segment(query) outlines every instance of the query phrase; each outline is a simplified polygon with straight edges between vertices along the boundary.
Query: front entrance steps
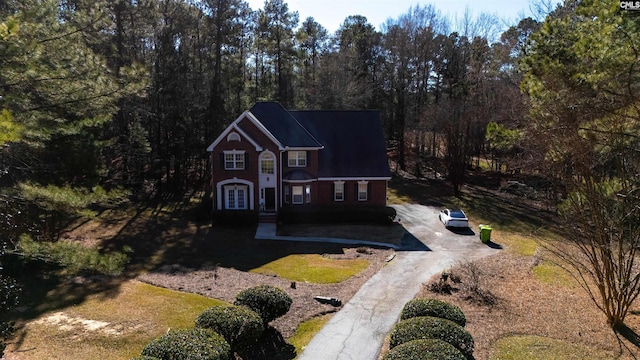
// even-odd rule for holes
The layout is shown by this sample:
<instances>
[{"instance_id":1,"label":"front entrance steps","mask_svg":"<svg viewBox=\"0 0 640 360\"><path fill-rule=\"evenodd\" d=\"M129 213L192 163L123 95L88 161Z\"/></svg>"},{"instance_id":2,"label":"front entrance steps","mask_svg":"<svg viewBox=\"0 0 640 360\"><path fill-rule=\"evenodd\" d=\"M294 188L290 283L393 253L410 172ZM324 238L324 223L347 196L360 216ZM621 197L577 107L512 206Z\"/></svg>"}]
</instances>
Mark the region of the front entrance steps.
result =
<instances>
[{"instance_id":1,"label":"front entrance steps","mask_svg":"<svg viewBox=\"0 0 640 360\"><path fill-rule=\"evenodd\" d=\"M261 223L271 223L276 224L277 222L277 213L273 212L260 212L259 215L258 222Z\"/></svg>"}]
</instances>

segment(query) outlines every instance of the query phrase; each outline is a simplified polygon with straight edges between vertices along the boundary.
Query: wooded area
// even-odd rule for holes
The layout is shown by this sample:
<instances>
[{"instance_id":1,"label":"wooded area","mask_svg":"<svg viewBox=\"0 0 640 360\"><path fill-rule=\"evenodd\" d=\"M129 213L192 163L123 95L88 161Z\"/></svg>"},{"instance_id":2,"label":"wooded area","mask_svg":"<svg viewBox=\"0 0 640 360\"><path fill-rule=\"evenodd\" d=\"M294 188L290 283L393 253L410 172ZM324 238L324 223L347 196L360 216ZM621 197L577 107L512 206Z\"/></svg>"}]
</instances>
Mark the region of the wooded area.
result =
<instances>
[{"instance_id":1,"label":"wooded area","mask_svg":"<svg viewBox=\"0 0 640 360\"><path fill-rule=\"evenodd\" d=\"M85 211L88 204L122 200L126 193L182 193L187 189L205 186L207 174L206 148L222 129L258 100L276 100L291 109L380 109L387 138L399 169L420 173L421 161L408 170L406 150L417 149L416 159L443 158L455 190L463 184L466 165L475 157L491 152L494 158L514 152L514 141L487 142L484 136L488 122L499 124L496 136L522 125L526 107L519 86L522 76L517 70L517 61L523 54L526 39L540 24L527 18L494 40L500 20L487 15L463 18L461 25L467 34L450 32L451 22L430 5L412 7L378 31L362 16L349 16L334 35L310 17L301 22L283 0L266 0L264 8L254 11L242 0L182 1L41 1L2 1L2 63L0 73L3 139L1 163L3 189L13 189L11 197L36 206L50 236L65 225L64 216Z\"/></svg>"},{"instance_id":2,"label":"wooded area","mask_svg":"<svg viewBox=\"0 0 640 360\"><path fill-rule=\"evenodd\" d=\"M389 148L397 167L415 174L442 170L458 195L468 168L481 157L490 160L495 170L524 169L556 184L559 194L575 201L566 211L575 215L588 199L597 205L608 203L620 217L591 213L610 220L628 232L602 233L602 239L614 237L625 244L638 242L638 203L640 122L638 108L640 29L638 17L619 8L619 1L569 0L548 12L546 20L522 19L500 35L500 20L485 14L463 17L455 27L431 5L412 7L377 30L362 16L349 16L333 35L311 17L303 20L282 0L266 0L263 8L253 11L243 0L0 0L0 242L14 248L21 236L53 241L69 220L127 200L135 194L162 193L181 194L189 188L204 188L208 172L206 148L224 127L258 100L277 100L290 109L380 109ZM588 217L580 226L591 227L594 220ZM639 276L633 294L638 296Z\"/></svg>"}]
</instances>

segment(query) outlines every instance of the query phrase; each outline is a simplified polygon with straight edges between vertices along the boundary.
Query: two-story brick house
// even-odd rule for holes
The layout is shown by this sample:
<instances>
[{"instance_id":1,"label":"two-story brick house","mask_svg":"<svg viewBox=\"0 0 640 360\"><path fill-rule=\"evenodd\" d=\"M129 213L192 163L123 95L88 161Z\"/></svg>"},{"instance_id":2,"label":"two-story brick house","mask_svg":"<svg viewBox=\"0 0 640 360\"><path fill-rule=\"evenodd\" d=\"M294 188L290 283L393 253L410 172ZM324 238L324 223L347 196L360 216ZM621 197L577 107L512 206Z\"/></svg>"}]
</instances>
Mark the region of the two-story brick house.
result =
<instances>
[{"instance_id":1,"label":"two-story brick house","mask_svg":"<svg viewBox=\"0 0 640 360\"><path fill-rule=\"evenodd\" d=\"M385 206L387 182L391 177L386 151L386 146L378 111L289 111L276 102L258 102L229 125L207 149L211 154L212 174L211 181L214 211L228 211L249 210L264 212L276 212L281 209L291 207L336 206Z\"/></svg>"}]
</instances>

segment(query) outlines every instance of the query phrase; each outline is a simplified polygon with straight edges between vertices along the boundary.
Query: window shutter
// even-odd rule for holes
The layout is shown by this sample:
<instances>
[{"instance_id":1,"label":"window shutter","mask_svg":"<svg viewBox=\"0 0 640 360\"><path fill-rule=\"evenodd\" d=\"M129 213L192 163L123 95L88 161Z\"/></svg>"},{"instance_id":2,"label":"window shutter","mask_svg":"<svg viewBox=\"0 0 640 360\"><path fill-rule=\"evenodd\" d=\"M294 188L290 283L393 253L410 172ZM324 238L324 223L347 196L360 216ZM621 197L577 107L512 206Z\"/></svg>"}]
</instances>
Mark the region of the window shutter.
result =
<instances>
[{"instance_id":1,"label":"window shutter","mask_svg":"<svg viewBox=\"0 0 640 360\"><path fill-rule=\"evenodd\" d=\"M347 196L348 192L348 182L345 181L343 185L343 202L346 202L348 198Z\"/></svg>"},{"instance_id":2,"label":"window shutter","mask_svg":"<svg viewBox=\"0 0 640 360\"><path fill-rule=\"evenodd\" d=\"M304 166L308 167L310 164L310 159L311 151L306 151L306 165Z\"/></svg>"},{"instance_id":3,"label":"window shutter","mask_svg":"<svg viewBox=\"0 0 640 360\"><path fill-rule=\"evenodd\" d=\"M220 155L220 168L221 170L225 170L225 154L223 153L218 154Z\"/></svg>"},{"instance_id":4,"label":"window shutter","mask_svg":"<svg viewBox=\"0 0 640 360\"><path fill-rule=\"evenodd\" d=\"M248 169L249 167L249 157L250 157L248 152L245 152L244 156L244 160L245 164L244 165L244 169Z\"/></svg>"}]
</instances>

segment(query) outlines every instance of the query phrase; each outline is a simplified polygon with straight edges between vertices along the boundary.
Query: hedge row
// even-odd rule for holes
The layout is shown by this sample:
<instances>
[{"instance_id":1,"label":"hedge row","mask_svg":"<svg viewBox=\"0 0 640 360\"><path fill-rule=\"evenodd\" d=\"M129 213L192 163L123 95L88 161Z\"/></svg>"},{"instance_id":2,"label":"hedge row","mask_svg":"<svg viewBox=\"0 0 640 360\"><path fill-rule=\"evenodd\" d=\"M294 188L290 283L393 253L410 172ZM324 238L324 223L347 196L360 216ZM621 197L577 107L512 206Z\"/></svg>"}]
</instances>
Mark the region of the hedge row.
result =
<instances>
[{"instance_id":1,"label":"hedge row","mask_svg":"<svg viewBox=\"0 0 640 360\"><path fill-rule=\"evenodd\" d=\"M452 360L472 358L474 343L472 336L464 329L466 318L461 310L457 306L433 299L413 299L406 304L401 313L401 321L394 326L390 338L390 351L384 356L382 360L414 360L435 359Z\"/></svg>"},{"instance_id":2,"label":"hedge row","mask_svg":"<svg viewBox=\"0 0 640 360\"><path fill-rule=\"evenodd\" d=\"M466 317L460 308L454 305L435 299L414 299L406 303L401 313L401 320L405 320L416 317L423 316L429 316L451 320L452 321L463 327L466 325Z\"/></svg>"},{"instance_id":3,"label":"hedge row","mask_svg":"<svg viewBox=\"0 0 640 360\"><path fill-rule=\"evenodd\" d=\"M142 351L141 355L145 356L149 356L164 360L179 359L189 360L193 359L220 360L230 360L230 347L223 337L212 330L199 328L192 329L178 330L172 330L149 343Z\"/></svg>"},{"instance_id":4,"label":"hedge row","mask_svg":"<svg viewBox=\"0 0 640 360\"><path fill-rule=\"evenodd\" d=\"M289 311L292 301L288 294L282 290L271 286L261 285L241 291L236 297L235 306L215 306L206 310L198 316L195 322L196 328L170 331L149 343L143 350L140 357L133 360L169 360L180 359L189 360L193 359L206 360L228 360L234 358L233 353L247 349L254 345L263 334L268 323L277 318L284 315Z\"/></svg>"},{"instance_id":5,"label":"hedge row","mask_svg":"<svg viewBox=\"0 0 640 360\"><path fill-rule=\"evenodd\" d=\"M436 339L420 339L418 340L412 340L397 346L392 349L384 356L383 360L405 360L409 359L414 360L466 360L466 358L460 351L450 344L442 340Z\"/></svg>"},{"instance_id":6,"label":"hedge row","mask_svg":"<svg viewBox=\"0 0 640 360\"><path fill-rule=\"evenodd\" d=\"M286 314L289 310L292 303L291 297L284 291L276 287L265 285L260 285L242 291L236 296L235 305L245 306L256 312L262 318L264 325Z\"/></svg>"},{"instance_id":7,"label":"hedge row","mask_svg":"<svg viewBox=\"0 0 640 360\"><path fill-rule=\"evenodd\" d=\"M222 335L230 346L232 351L238 351L253 345L262 334L265 328L262 320L258 314L249 308L242 306L214 306L206 310L198 316L195 323L196 327L210 329Z\"/></svg>"},{"instance_id":8,"label":"hedge row","mask_svg":"<svg viewBox=\"0 0 640 360\"><path fill-rule=\"evenodd\" d=\"M391 224L396 217L396 211L393 207L375 206L349 206L339 207L317 206L307 206L309 207L283 208L278 213L278 221L286 223L356 223L379 224Z\"/></svg>"}]
</instances>

